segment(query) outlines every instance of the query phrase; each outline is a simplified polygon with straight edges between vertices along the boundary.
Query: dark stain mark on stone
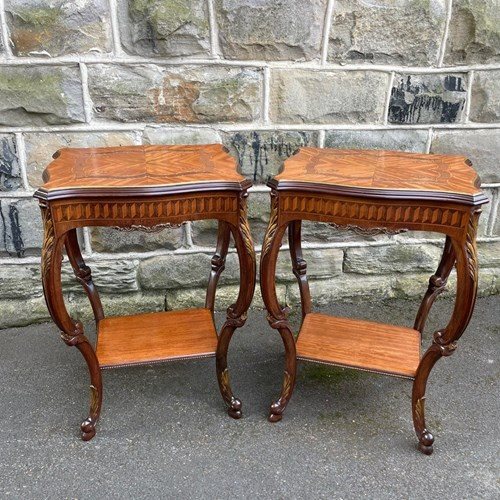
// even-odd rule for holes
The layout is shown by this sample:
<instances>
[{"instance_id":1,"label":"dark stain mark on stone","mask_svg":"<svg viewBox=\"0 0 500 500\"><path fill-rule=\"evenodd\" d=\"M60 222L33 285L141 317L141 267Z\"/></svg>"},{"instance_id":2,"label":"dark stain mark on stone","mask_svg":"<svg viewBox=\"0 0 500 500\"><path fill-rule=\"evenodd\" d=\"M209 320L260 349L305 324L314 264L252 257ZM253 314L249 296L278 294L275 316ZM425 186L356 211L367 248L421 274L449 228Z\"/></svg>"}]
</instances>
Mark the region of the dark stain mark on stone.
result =
<instances>
[{"instance_id":1,"label":"dark stain mark on stone","mask_svg":"<svg viewBox=\"0 0 500 500\"><path fill-rule=\"evenodd\" d=\"M14 205L9 205L9 219L11 231L12 244L15 250L17 257L23 257L25 252L24 243L23 241L21 228L19 222L19 213L17 207Z\"/></svg>"},{"instance_id":2,"label":"dark stain mark on stone","mask_svg":"<svg viewBox=\"0 0 500 500\"><path fill-rule=\"evenodd\" d=\"M8 207L0 205L0 214L2 229L2 245L10 256L15 255L20 258L24 256L25 252L25 248L19 221L19 212L17 206L14 204L10 204L7 210L7 214L4 213L4 208Z\"/></svg>"},{"instance_id":3,"label":"dark stain mark on stone","mask_svg":"<svg viewBox=\"0 0 500 500\"><path fill-rule=\"evenodd\" d=\"M19 173L18 160L14 143L10 138L6 137L0 139L0 191L10 191L19 188L21 184L20 171Z\"/></svg>"},{"instance_id":4,"label":"dark stain mark on stone","mask_svg":"<svg viewBox=\"0 0 500 500\"><path fill-rule=\"evenodd\" d=\"M295 153L300 146L308 144L308 138L304 132L298 132L301 144L297 145L297 141L289 142L283 137L274 137L264 140L258 132L252 132L250 137L242 133L236 133L231 140L231 145L235 149L240 169L244 171L246 161L248 161L252 167L252 175L253 181L266 180L266 167L271 160L271 155L276 155L281 159L285 159Z\"/></svg>"},{"instance_id":5,"label":"dark stain mark on stone","mask_svg":"<svg viewBox=\"0 0 500 500\"><path fill-rule=\"evenodd\" d=\"M5 218L4 216L3 209L1 201L0 202L0 217L1 221L2 237L2 248L6 250L7 248L7 226L5 222Z\"/></svg>"},{"instance_id":6,"label":"dark stain mark on stone","mask_svg":"<svg viewBox=\"0 0 500 500\"><path fill-rule=\"evenodd\" d=\"M462 77L449 75L443 78L438 75L429 75L428 79L409 76L400 78L399 84L392 88L389 109L389 122L394 123L453 123L458 120L464 107L466 95ZM416 79L417 83L412 83L412 78Z\"/></svg>"}]
</instances>

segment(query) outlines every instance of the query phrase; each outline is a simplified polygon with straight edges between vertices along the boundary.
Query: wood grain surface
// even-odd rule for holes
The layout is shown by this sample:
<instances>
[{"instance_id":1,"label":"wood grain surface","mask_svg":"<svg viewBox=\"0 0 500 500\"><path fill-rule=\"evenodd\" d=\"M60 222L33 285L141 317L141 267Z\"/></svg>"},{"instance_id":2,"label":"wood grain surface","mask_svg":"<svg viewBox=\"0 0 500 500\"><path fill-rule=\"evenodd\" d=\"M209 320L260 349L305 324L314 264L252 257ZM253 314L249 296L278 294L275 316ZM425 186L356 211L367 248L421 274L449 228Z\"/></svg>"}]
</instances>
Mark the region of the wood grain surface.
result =
<instances>
[{"instance_id":1,"label":"wood grain surface","mask_svg":"<svg viewBox=\"0 0 500 500\"><path fill-rule=\"evenodd\" d=\"M305 147L285 161L283 171L268 184L275 189L301 189L379 197L414 197L420 200L427 198L453 200L475 204L486 203L487 199L479 188L480 181L469 160L463 156L411 153L392 151L324 149L317 148Z\"/></svg>"},{"instance_id":2,"label":"wood grain surface","mask_svg":"<svg viewBox=\"0 0 500 500\"><path fill-rule=\"evenodd\" d=\"M298 358L317 361L389 374L410 377L415 376L420 359L420 335L418 331L408 328L353 319L334 317L317 313L309 313L305 317L296 345Z\"/></svg>"},{"instance_id":3,"label":"wood grain surface","mask_svg":"<svg viewBox=\"0 0 500 500\"><path fill-rule=\"evenodd\" d=\"M180 191L180 185L193 192L199 187L217 189L222 187L239 190L251 184L237 172L236 162L221 144L207 145L139 146L126 146L106 148L67 148L59 150L43 174L44 183L34 196L45 199L55 199L59 196L75 196L100 195L104 194L121 196L141 193L146 194L163 194Z\"/></svg>"},{"instance_id":4,"label":"wood grain surface","mask_svg":"<svg viewBox=\"0 0 500 500\"><path fill-rule=\"evenodd\" d=\"M99 322L96 352L101 368L146 363L179 358L202 357L215 355L217 344L217 336L210 309L187 309L189 310L148 313L128 316L105 318Z\"/></svg>"}]
</instances>

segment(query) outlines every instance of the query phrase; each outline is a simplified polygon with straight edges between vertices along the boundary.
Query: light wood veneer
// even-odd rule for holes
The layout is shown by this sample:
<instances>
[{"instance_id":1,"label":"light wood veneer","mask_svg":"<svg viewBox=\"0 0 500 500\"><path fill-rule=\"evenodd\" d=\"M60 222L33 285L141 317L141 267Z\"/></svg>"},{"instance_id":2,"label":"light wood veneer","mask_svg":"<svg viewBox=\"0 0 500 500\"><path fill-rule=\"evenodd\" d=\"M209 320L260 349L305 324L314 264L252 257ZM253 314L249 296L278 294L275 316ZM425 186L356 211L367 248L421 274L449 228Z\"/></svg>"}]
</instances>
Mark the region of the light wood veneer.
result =
<instances>
[{"instance_id":1,"label":"light wood veneer","mask_svg":"<svg viewBox=\"0 0 500 500\"><path fill-rule=\"evenodd\" d=\"M121 197L139 194L165 194L185 192L198 192L216 189L239 190L250 187L251 182L237 172L236 161L228 153L226 148L218 143L210 145L134 146L99 148L63 148L53 155L54 159L43 172L44 185L34 194L37 198L51 200L76 196L91 197L100 197L104 194Z\"/></svg>"},{"instance_id":2,"label":"light wood veneer","mask_svg":"<svg viewBox=\"0 0 500 500\"><path fill-rule=\"evenodd\" d=\"M411 378L415 376L420 359L420 333L413 329L347 318L334 317L317 313L308 313L305 318L296 343L297 353L297 358L307 360L327 363Z\"/></svg>"},{"instance_id":3,"label":"light wood veneer","mask_svg":"<svg viewBox=\"0 0 500 500\"><path fill-rule=\"evenodd\" d=\"M106 318L100 321L98 327L98 337L96 352L101 368L139 364L177 359L215 356L217 344L217 336L210 309L190 309L188 310L149 313L127 316Z\"/></svg>"},{"instance_id":4,"label":"light wood veneer","mask_svg":"<svg viewBox=\"0 0 500 500\"><path fill-rule=\"evenodd\" d=\"M283 171L272 179L268 185L278 190L291 189L299 189L311 192L328 192L334 194L356 195L374 198L415 199L420 201L426 199L449 201L456 201L469 204L480 204L488 201L480 187L480 180L471 163L466 157L455 155L423 154L394 151L323 149L305 147L285 161Z\"/></svg>"}]
</instances>

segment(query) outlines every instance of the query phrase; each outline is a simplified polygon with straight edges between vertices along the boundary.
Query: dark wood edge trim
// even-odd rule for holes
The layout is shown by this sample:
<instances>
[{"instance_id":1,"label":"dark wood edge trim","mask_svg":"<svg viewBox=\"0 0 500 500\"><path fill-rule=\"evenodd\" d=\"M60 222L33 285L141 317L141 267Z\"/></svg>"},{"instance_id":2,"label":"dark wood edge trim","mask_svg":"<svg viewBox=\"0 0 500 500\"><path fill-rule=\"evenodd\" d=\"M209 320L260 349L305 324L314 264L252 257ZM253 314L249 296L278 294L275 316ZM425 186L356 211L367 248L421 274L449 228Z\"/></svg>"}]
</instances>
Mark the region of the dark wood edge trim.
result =
<instances>
[{"instance_id":1,"label":"dark wood edge trim","mask_svg":"<svg viewBox=\"0 0 500 500\"><path fill-rule=\"evenodd\" d=\"M313 358L297 355L297 360L332 366L333 366L361 371L377 374L412 380L414 380L416 376L412 376L395 372L360 367L353 365L346 364Z\"/></svg>"},{"instance_id":2,"label":"dark wood edge trim","mask_svg":"<svg viewBox=\"0 0 500 500\"><path fill-rule=\"evenodd\" d=\"M146 197L181 194L221 191L236 191L238 192L245 191L254 184L248 178L240 182L223 182L219 181L213 182L204 182L144 187L114 187L92 188L67 188L48 190L42 187L36 190L33 196L38 199L48 201L71 198L111 198Z\"/></svg>"},{"instance_id":3,"label":"dark wood edge trim","mask_svg":"<svg viewBox=\"0 0 500 500\"><path fill-rule=\"evenodd\" d=\"M177 361L183 361L201 359L212 358L216 356L216 351L204 353L189 355L183 355L171 357L160 359L155 359L147 361L143 361L131 362L119 364L100 364L100 369L108 369L141 366L155 364L165 363Z\"/></svg>"},{"instance_id":4,"label":"dark wood edge trim","mask_svg":"<svg viewBox=\"0 0 500 500\"><path fill-rule=\"evenodd\" d=\"M456 202L462 204L475 206L489 203L489 198L482 192L472 195L468 195L450 192L426 191L361 188L343 186L329 185L318 183L295 181L280 181L272 178L267 184L272 189L279 191L300 191L308 193L317 193L348 196L388 200L396 199L403 200L414 200L418 201L425 200L443 202Z\"/></svg>"}]
</instances>

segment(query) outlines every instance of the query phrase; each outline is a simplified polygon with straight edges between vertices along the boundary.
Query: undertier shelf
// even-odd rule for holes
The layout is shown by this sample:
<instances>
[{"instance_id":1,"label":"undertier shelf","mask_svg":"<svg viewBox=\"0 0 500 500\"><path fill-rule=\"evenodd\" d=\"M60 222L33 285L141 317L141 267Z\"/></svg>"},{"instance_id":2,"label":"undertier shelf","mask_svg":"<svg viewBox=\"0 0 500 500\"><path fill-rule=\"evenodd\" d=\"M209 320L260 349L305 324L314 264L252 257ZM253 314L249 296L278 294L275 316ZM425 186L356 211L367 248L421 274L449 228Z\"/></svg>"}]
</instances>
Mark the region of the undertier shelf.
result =
<instances>
[{"instance_id":1,"label":"undertier shelf","mask_svg":"<svg viewBox=\"0 0 500 500\"><path fill-rule=\"evenodd\" d=\"M306 360L332 364L410 378L414 378L420 359L420 333L416 330L408 328L354 319L334 317L317 313L306 314L296 345L298 358Z\"/></svg>"},{"instance_id":2,"label":"undertier shelf","mask_svg":"<svg viewBox=\"0 0 500 500\"><path fill-rule=\"evenodd\" d=\"M96 352L99 363L102 368L140 364L170 360L194 358L214 356L217 344L217 335L210 310L206 309L190 309L186 310L149 313L127 316L105 318L99 322Z\"/></svg>"}]
</instances>

